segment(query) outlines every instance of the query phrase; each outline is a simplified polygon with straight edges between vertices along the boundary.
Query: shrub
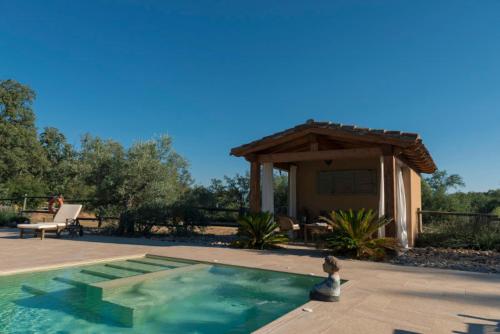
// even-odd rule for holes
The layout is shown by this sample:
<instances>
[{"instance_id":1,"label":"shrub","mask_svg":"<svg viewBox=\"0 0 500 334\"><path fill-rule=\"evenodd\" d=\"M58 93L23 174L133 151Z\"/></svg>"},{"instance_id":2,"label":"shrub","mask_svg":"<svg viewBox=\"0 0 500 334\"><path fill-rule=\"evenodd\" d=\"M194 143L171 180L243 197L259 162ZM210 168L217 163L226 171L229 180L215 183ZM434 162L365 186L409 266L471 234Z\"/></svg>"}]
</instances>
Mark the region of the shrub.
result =
<instances>
[{"instance_id":1,"label":"shrub","mask_svg":"<svg viewBox=\"0 0 500 334\"><path fill-rule=\"evenodd\" d=\"M118 233L122 235L133 235L137 234L146 235L150 235L152 231L153 227L169 227L171 232L176 235L187 235L191 233L198 227L203 227L205 224L205 219L198 209L178 203L175 203L169 206L164 204L154 203L150 203L125 211L120 217L120 221L118 227Z\"/></svg>"},{"instance_id":2,"label":"shrub","mask_svg":"<svg viewBox=\"0 0 500 334\"><path fill-rule=\"evenodd\" d=\"M330 249L337 253L354 255L357 258L367 258L375 260L380 260L384 258L388 249L395 250L399 248L398 241L393 238L374 238L373 235L375 235L380 227L387 225L391 221L384 218L379 218L373 210L368 210L362 209L356 212L352 210L345 212L341 210L337 212L333 211L329 214L329 217L320 217L320 219L333 227L333 231L330 237L327 238L327 243Z\"/></svg>"},{"instance_id":3,"label":"shrub","mask_svg":"<svg viewBox=\"0 0 500 334\"><path fill-rule=\"evenodd\" d=\"M276 247L277 244L287 242L288 238L284 235L277 232L278 228L278 224L274 220L274 216L270 213L266 212L262 213L250 214L240 217L238 221L239 225L238 232L238 240L233 243L233 246L237 247L246 248L260 249Z\"/></svg>"},{"instance_id":4,"label":"shrub","mask_svg":"<svg viewBox=\"0 0 500 334\"><path fill-rule=\"evenodd\" d=\"M4 208L0 208L0 226L14 226L19 223L29 222L29 219L20 215L14 210L12 208L6 207L2 207Z\"/></svg>"},{"instance_id":5,"label":"shrub","mask_svg":"<svg viewBox=\"0 0 500 334\"><path fill-rule=\"evenodd\" d=\"M166 226L169 219L169 210L167 206L159 204L155 204L146 204L136 208L128 210L121 214L117 232L122 235L133 235L137 233L144 235L149 235L154 226Z\"/></svg>"},{"instance_id":6,"label":"shrub","mask_svg":"<svg viewBox=\"0 0 500 334\"><path fill-rule=\"evenodd\" d=\"M480 233L465 235L439 232L425 233L420 233L416 240L416 246L419 247L455 248L463 248L483 250L493 250L500 251L500 234L496 233L488 233L482 230Z\"/></svg>"},{"instance_id":7,"label":"shrub","mask_svg":"<svg viewBox=\"0 0 500 334\"><path fill-rule=\"evenodd\" d=\"M172 234L179 236L183 236L192 234L197 227L203 229L206 224L206 216L198 209L191 206L180 203L175 203L169 207L169 226Z\"/></svg>"}]
</instances>

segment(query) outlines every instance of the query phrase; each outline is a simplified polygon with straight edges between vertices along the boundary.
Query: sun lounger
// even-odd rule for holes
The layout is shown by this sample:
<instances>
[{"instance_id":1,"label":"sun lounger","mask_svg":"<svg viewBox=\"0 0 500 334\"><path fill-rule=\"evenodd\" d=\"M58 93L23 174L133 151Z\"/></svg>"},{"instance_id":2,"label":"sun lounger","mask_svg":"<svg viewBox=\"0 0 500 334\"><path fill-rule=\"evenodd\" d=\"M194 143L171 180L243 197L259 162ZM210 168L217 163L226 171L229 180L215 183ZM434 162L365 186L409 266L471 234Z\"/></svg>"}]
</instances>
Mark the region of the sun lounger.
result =
<instances>
[{"instance_id":1,"label":"sun lounger","mask_svg":"<svg viewBox=\"0 0 500 334\"><path fill-rule=\"evenodd\" d=\"M38 233L43 241L46 231L55 231L59 235L65 229L69 226L75 223L78 216L82 208L82 205L76 204L63 204L54 217L53 222L48 222L29 224L18 224L17 226L20 230L20 237L23 238L25 230L33 230L36 236Z\"/></svg>"}]
</instances>

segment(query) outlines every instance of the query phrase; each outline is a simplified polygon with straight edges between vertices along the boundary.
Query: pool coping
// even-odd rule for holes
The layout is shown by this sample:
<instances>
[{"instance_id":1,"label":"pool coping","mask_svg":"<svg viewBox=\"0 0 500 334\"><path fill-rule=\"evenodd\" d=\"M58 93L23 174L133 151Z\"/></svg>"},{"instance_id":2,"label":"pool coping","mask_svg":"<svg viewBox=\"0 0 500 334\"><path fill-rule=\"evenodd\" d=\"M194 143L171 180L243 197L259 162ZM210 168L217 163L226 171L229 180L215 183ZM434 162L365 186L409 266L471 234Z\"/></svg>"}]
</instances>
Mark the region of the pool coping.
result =
<instances>
[{"instance_id":1,"label":"pool coping","mask_svg":"<svg viewBox=\"0 0 500 334\"><path fill-rule=\"evenodd\" d=\"M0 271L0 277L5 276L27 273L48 271L84 265L89 265L112 261L118 261L130 259L140 258L145 256L145 253L140 253L124 256L112 257L96 259L91 260L87 260L68 262L61 264L48 265L44 266L39 266L28 268L23 268L11 270L6 270Z\"/></svg>"},{"instance_id":2,"label":"pool coping","mask_svg":"<svg viewBox=\"0 0 500 334\"><path fill-rule=\"evenodd\" d=\"M287 274L293 274L321 278L322 276L311 273L306 274L302 272L277 270L269 269L265 268L231 264L224 261L215 260L209 261L195 260L188 258L167 256L149 253L138 253L125 256L103 258L91 260L77 261L61 264L42 266L4 271L0 271L0 277L19 274L25 274L35 272L41 272L67 268L85 265L89 265L113 261L117 261L147 257L148 255L167 259L183 261L190 261L202 264L215 265L222 265L241 268L268 271ZM315 306L318 301L309 300L309 301L286 313L277 318L254 331L252 333L258 333L262 334L270 332L275 328L287 322L292 321L294 317L304 312L313 312ZM345 279L341 286L341 291L351 287L355 284L355 280ZM327 302L318 302L321 303L329 303Z\"/></svg>"}]
</instances>

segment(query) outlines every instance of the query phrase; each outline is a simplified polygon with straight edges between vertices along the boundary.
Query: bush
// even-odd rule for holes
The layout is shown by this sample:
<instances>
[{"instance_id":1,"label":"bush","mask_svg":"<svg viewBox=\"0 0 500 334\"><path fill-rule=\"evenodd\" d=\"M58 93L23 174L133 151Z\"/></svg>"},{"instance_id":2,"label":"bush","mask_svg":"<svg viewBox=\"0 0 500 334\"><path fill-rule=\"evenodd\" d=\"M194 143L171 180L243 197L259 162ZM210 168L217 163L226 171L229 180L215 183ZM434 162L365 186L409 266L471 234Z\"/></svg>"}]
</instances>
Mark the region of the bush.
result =
<instances>
[{"instance_id":1,"label":"bush","mask_svg":"<svg viewBox=\"0 0 500 334\"><path fill-rule=\"evenodd\" d=\"M346 212L339 210L338 212L332 211L328 217L320 217L320 219L333 227L333 231L330 237L327 238L327 246L336 253L352 255L357 258L367 258L375 260L382 260L386 255L387 250L395 250L399 248L398 240L391 238L373 238L379 228L386 225L391 221L384 218L379 218L373 210L368 210L362 209L356 212L350 210Z\"/></svg>"},{"instance_id":2,"label":"bush","mask_svg":"<svg viewBox=\"0 0 500 334\"><path fill-rule=\"evenodd\" d=\"M238 232L238 240L233 243L233 247L260 249L276 247L277 244L287 242L288 238L284 235L277 232L278 228L278 224L274 220L272 213L264 212L266 213L249 214L241 217L238 221L239 225Z\"/></svg>"},{"instance_id":3,"label":"bush","mask_svg":"<svg viewBox=\"0 0 500 334\"><path fill-rule=\"evenodd\" d=\"M0 226L14 226L19 223L29 222L29 219L20 215L14 210L10 208L0 208Z\"/></svg>"},{"instance_id":4,"label":"bush","mask_svg":"<svg viewBox=\"0 0 500 334\"><path fill-rule=\"evenodd\" d=\"M466 235L458 234L431 232L433 233L420 233L416 240L416 246L419 247L453 248L462 248L482 250L493 250L500 251L500 234L480 232L480 233Z\"/></svg>"},{"instance_id":5,"label":"bush","mask_svg":"<svg viewBox=\"0 0 500 334\"><path fill-rule=\"evenodd\" d=\"M121 214L118 229L118 234L123 235L133 235L138 234L145 235L149 235L154 226L165 226L168 224L169 216L169 209L167 206L159 204L146 204L136 208L128 210Z\"/></svg>"},{"instance_id":6,"label":"bush","mask_svg":"<svg viewBox=\"0 0 500 334\"><path fill-rule=\"evenodd\" d=\"M203 229L206 224L206 216L198 209L184 204L178 203L174 203L169 209L170 216L168 225L171 229L171 233L178 236L183 236L192 234L197 227Z\"/></svg>"},{"instance_id":7,"label":"bush","mask_svg":"<svg viewBox=\"0 0 500 334\"><path fill-rule=\"evenodd\" d=\"M171 233L175 235L187 235L194 232L195 228L205 226L205 217L195 208L178 203L168 206L164 204L152 203L140 206L140 207L128 210L121 215L118 227L118 233L122 235L133 235L137 234L144 235L151 235L153 227L166 227L170 228Z\"/></svg>"}]
</instances>

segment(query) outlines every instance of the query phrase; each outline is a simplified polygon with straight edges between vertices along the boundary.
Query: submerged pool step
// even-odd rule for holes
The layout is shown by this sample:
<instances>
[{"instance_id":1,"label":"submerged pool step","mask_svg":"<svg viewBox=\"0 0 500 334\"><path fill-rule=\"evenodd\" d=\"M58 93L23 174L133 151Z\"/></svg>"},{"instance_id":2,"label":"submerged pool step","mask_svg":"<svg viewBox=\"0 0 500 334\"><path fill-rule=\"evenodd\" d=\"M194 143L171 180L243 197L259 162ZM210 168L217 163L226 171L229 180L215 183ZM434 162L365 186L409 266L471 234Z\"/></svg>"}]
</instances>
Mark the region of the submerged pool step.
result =
<instances>
[{"instance_id":1,"label":"submerged pool step","mask_svg":"<svg viewBox=\"0 0 500 334\"><path fill-rule=\"evenodd\" d=\"M172 261L172 264L167 264L170 262L164 261L168 263L153 262L155 261L140 260L130 259L125 261L129 262L151 266L161 267L164 268L171 269L179 267L178 265L174 265Z\"/></svg>"},{"instance_id":2,"label":"submerged pool step","mask_svg":"<svg viewBox=\"0 0 500 334\"><path fill-rule=\"evenodd\" d=\"M22 290L36 296L44 295L48 293L48 292L31 286L23 284L21 287Z\"/></svg>"},{"instance_id":3,"label":"submerged pool step","mask_svg":"<svg viewBox=\"0 0 500 334\"><path fill-rule=\"evenodd\" d=\"M198 263L198 262L190 260L180 259L176 259L158 255L150 254L146 254L144 259L151 260L160 261L160 263L164 263L173 264L177 266L181 266L192 265Z\"/></svg>"},{"instance_id":4,"label":"submerged pool step","mask_svg":"<svg viewBox=\"0 0 500 334\"><path fill-rule=\"evenodd\" d=\"M98 277L105 278L111 280L122 278L121 276L111 274L97 271L85 269L82 269L81 272L82 273Z\"/></svg>"},{"instance_id":5,"label":"submerged pool step","mask_svg":"<svg viewBox=\"0 0 500 334\"><path fill-rule=\"evenodd\" d=\"M76 287L81 288L85 288L90 284L63 277L54 277L53 280L56 281L70 285Z\"/></svg>"},{"instance_id":6,"label":"submerged pool step","mask_svg":"<svg viewBox=\"0 0 500 334\"><path fill-rule=\"evenodd\" d=\"M148 270L132 267L119 265L108 263L104 266L111 268L118 269L126 271L131 271L137 273L145 274L153 272L153 270Z\"/></svg>"},{"instance_id":7,"label":"submerged pool step","mask_svg":"<svg viewBox=\"0 0 500 334\"><path fill-rule=\"evenodd\" d=\"M137 284L150 280L179 275L192 271L205 269L211 266L204 264L194 264L196 265L186 266L168 270L163 270L140 275L132 276L113 280L109 280L92 284L90 284L87 290L88 291L88 295L94 298L99 298L103 299L126 290Z\"/></svg>"}]
</instances>

